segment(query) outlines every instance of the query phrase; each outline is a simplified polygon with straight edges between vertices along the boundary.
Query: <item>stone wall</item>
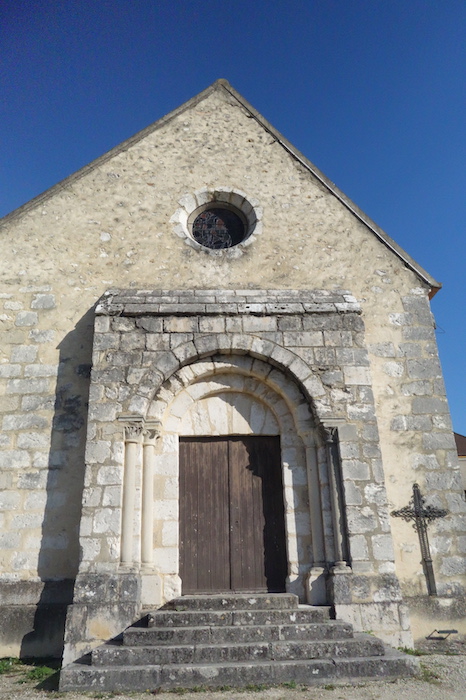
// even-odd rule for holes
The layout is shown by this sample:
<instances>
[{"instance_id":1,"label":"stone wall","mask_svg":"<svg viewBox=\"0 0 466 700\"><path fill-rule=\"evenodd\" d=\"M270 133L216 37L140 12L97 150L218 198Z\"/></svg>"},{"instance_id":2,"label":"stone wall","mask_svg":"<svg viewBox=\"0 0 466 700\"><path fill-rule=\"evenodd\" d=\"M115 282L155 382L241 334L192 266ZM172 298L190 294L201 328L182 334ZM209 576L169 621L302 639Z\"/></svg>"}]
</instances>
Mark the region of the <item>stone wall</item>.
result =
<instances>
[{"instance_id":1,"label":"stone wall","mask_svg":"<svg viewBox=\"0 0 466 700\"><path fill-rule=\"evenodd\" d=\"M0 267L0 538L0 584L6 588L14 581L33 609L40 601L43 585L55 580L74 580L80 559L78 535L84 479L84 459L95 303L109 287L161 288L183 292L191 303L200 289L248 290L251 305L254 290L349 289L360 304L369 365L354 363L370 373L389 510L405 506L415 480L434 503L449 509L452 515L431 525L431 539L438 582L444 596L460 595L465 582L465 518L454 444L428 300L429 278L326 180L220 85L210 92L118 148L6 218L1 224L2 260ZM196 249L177 230L181 211L197 193L216 192L244 192L260 216L261 234L237 256L233 248L229 256ZM335 398L355 392L355 375L326 374L339 349L325 329L304 327L304 317L283 318L281 327L268 330L265 315L243 314L244 323L264 324L256 332L290 334L318 334L323 344L312 346L312 356L288 335L289 348L311 363ZM392 518L396 568L405 595L415 597L426 593L416 532L407 524ZM235 317L221 312L199 320L198 333L227 335L235 331ZM358 508L362 484L356 484L354 507Z\"/></svg>"},{"instance_id":2,"label":"stone wall","mask_svg":"<svg viewBox=\"0 0 466 700\"><path fill-rule=\"evenodd\" d=\"M401 297L403 312L389 314L389 322L393 329L393 341L388 343L369 343L375 393L383 397L387 412L378 412L380 431L390 439L380 441L387 475L387 491L390 504L395 510L407 505L411 497L413 483L419 483L422 493L427 494L430 505L448 510L449 517L432 523L430 539L432 553L438 565L438 592L440 596L464 595L464 584L450 578L466 574L463 542L465 524L465 504L448 406L434 332L434 324L428 303L423 295L415 293ZM398 544L396 551L398 569L402 572L402 585L404 594L409 597L426 595L425 573L419 567L419 544L412 536L412 524L393 518L392 525L395 540Z\"/></svg>"},{"instance_id":3,"label":"stone wall","mask_svg":"<svg viewBox=\"0 0 466 700\"><path fill-rule=\"evenodd\" d=\"M97 307L89 414L87 460L80 539L83 554L78 581L92 581L97 574L139 569L142 581L149 575L153 598L145 603L160 604L181 592L178 570L179 553L173 527L178 519L178 434L196 434L253 431L251 395L258 395L276 415L268 418L268 428L281 434L289 570L287 589L314 603L327 603L325 596L315 601L312 592L322 578L321 589L333 567L338 569L338 582L332 584L331 598L339 617L351 619L358 629L372 629L394 644L410 644L409 624L401 608L401 596L396 574L369 366L359 305L349 293L270 291L263 292L204 290L193 295L156 291L108 293ZM124 440L117 418L129 422L157 421L161 432L154 469L156 489L149 529L156 534L149 573L147 561L141 561L141 541L144 531L141 492L141 456L131 481L132 497L125 500ZM338 427L342 478L342 501L337 507L331 481L337 478L329 465L323 426ZM229 422L226 406L216 412L213 432L210 417L206 426L202 397L212 392L221 405L225 388L240 395L234 404L236 417ZM132 537L131 558L121 559L120 537ZM131 514L125 516L125 501L131 502ZM295 522L308 525L297 533ZM130 524L130 533L125 535L125 521ZM343 517L331 515L340 507ZM241 405L244 409L240 419L236 414Z\"/></svg>"}]
</instances>

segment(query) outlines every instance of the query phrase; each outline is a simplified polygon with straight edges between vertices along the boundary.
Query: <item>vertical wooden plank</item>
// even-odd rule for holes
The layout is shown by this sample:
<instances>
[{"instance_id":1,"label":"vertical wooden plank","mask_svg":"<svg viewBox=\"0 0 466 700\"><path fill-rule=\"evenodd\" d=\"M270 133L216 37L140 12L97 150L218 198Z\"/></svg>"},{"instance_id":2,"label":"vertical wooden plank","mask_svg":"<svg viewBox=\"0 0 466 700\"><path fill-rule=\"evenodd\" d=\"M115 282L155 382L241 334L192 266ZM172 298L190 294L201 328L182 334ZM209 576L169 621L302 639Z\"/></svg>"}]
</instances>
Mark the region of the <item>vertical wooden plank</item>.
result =
<instances>
[{"instance_id":1,"label":"vertical wooden plank","mask_svg":"<svg viewBox=\"0 0 466 700\"><path fill-rule=\"evenodd\" d=\"M220 448L215 460L212 461L212 467L216 475L214 482L216 486L215 499L213 506L216 517L215 525L209 535L211 539L217 542L217 555L215 560L213 584L216 591L229 591L231 587L230 533L229 486L228 439L217 440Z\"/></svg>"},{"instance_id":2,"label":"vertical wooden plank","mask_svg":"<svg viewBox=\"0 0 466 700\"><path fill-rule=\"evenodd\" d=\"M183 584L183 593L205 593L231 590L244 591L284 591L287 567L282 478L279 437L243 436L215 438L180 438L180 574Z\"/></svg>"},{"instance_id":3,"label":"vertical wooden plank","mask_svg":"<svg viewBox=\"0 0 466 700\"><path fill-rule=\"evenodd\" d=\"M252 499L252 525L251 529L254 534L253 551L254 581L257 588L262 590L268 590L265 562L265 536L267 525L265 513L264 494L264 480L268 477L264 473L261 446L263 442L263 438L259 436L257 437L249 437L246 442L250 464L249 469L252 474L252 486L253 490Z\"/></svg>"},{"instance_id":4,"label":"vertical wooden plank","mask_svg":"<svg viewBox=\"0 0 466 700\"><path fill-rule=\"evenodd\" d=\"M240 495L242 492L242 487L240 481L240 469L238 466L237 445L235 439L230 439L229 444L228 458L229 466L229 496L230 518L230 550L231 572L231 586L232 590L241 590L243 578L242 556L242 552L244 545L242 537L241 520L241 506Z\"/></svg>"},{"instance_id":5,"label":"vertical wooden plank","mask_svg":"<svg viewBox=\"0 0 466 700\"><path fill-rule=\"evenodd\" d=\"M231 438L229 442L229 472L230 494L230 513L231 581L232 589L237 591L253 589L253 585L250 580L250 574L251 564L254 560L253 544L255 539L251 527L253 511L251 481L248 471L248 462L247 451L242 438Z\"/></svg>"},{"instance_id":6,"label":"vertical wooden plank","mask_svg":"<svg viewBox=\"0 0 466 700\"><path fill-rule=\"evenodd\" d=\"M180 575L182 582L182 592L186 593L197 588L197 516L198 512L197 491L189 487L193 480L194 465L190 455L190 444L180 439L179 448L179 506L180 520L179 524L180 568Z\"/></svg>"},{"instance_id":7,"label":"vertical wooden plank","mask_svg":"<svg viewBox=\"0 0 466 700\"><path fill-rule=\"evenodd\" d=\"M180 438L180 572L183 593L196 593L226 590L230 589L229 552L228 466L227 453L227 443L225 439L194 438Z\"/></svg>"},{"instance_id":8,"label":"vertical wooden plank","mask_svg":"<svg viewBox=\"0 0 466 700\"><path fill-rule=\"evenodd\" d=\"M198 592L208 592L228 590L230 585L229 556L228 484L227 440L200 438L195 443L197 448L198 478L197 482L199 510L198 541Z\"/></svg>"},{"instance_id":9,"label":"vertical wooden plank","mask_svg":"<svg viewBox=\"0 0 466 700\"><path fill-rule=\"evenodd\" d=\"M211 491L211 481L206 474L211 471L210 456L210 444L196 440L191 443L191 457L196 467L196 477L190 487L197 490L198 515L197 542L198 557L197 562L197 582L196 591L210 591L211 572L213 553L211 540L204 535L211 529L213 516L208 506L212 504Z\"/></svg>"},{"instance_id":10,"label":"vertical wooden plank","mask_svg":"<svg viewBox=\"0 0 466 700\"><path fill-rule=\"evenodd\" d=\"M263 532L265 527L262 503L262 484L254 453L254 438L246 437L235 438L230 441L230 502L232 526L231 530L232 588L236 590L249 590L254 591L266 590L266 585L264 565L264 547Z\"/></svg>"},{"instance_id":11,"label":"vertical wooden plank","mask_svg":"<svg viewBox=\"0 0 466 700\"><path fill-rule=\"evenodd\" d=\"M241 438L235 438L230 441L230 486L231 530L232 588L236 590L269 591L284 591L287 567L282 480L279 437L246 436Z\"/></svg>"}]
</instances>

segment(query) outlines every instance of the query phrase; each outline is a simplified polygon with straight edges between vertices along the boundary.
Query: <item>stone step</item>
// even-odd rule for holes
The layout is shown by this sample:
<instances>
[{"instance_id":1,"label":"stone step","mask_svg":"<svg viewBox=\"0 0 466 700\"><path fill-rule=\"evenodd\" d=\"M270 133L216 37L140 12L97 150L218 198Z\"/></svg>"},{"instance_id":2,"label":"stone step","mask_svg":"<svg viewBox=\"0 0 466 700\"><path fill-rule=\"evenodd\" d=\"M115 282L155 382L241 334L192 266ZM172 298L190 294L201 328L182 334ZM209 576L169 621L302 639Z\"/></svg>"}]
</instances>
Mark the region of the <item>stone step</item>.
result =
<instances>
[{"instance_id":1,"label":"stone step","mask_svg":"<svg viewBox=\"0 0 466 700\"><path fill-rule=\"evenodd\" d=\"M279 594L226 594L185 596L172 600L164 606L164 610L175 610L179 611L198 610L216 611L227 610L245 610L249 609L260 610L269 610L292 609L298 608L299 600L296 595L285 593Z\"/></svg>"},{"instance_id":2,"label":"stone step","mask_svg":"<svg viewBox=\"0 0 466 700\"><path fill-rule=\"evenodd\" d=\"M295 596L246 595L241 596L200 596L178 599L161 610L149 613L140 623L124 631L119 642L114 641L96 649L88 657L89 663L74 663L61 670L60 690L127 691L190 688L197 686L218 688L223 686L240 687L257 684L274 685L293 682L305 685L380 677L394 678L415 674L419 660L385 647L376 637L354 633L351 625L329 619L329 607L299 606Z\"/></svg>"},{"instance_id":3,"label":"stone step","mask_svg":"<svg viewBox=\"0 0 466 700\"><path fill-rule=\"evenodd\" d=\"M290 659L300 660L309 659L373 656L383 656L385 647L381 641L368 635L357 635L352 639L308 641L240 643L220 644L208 644L169 646L140 646L130 647L112 644L102 646L92 652L92 664L100 667L110 665L136 666L175 664L202 664L211 663L264 660L273 660L278 661Z\"/></svg>"},{"instance_id":4,"label":"stone step","mask_svg":"<svg viewBox=\"0 0 466 700\"><path fill-rule=\"evenodd\" d=\"M339 621L329 620L325 622L301 624L275 625L256 625L181 627L153 627L149 628L139 627L131 627L123 632L123 642L125 646L177 645L184 644L204 644L245 643L279 641L321 640L336 639L347 639L352 637L353 633L351 625Z\"/></svg>"},{"instance_id":5,"label":"stone step","mask_svg":"<svg viewBox=\"0 0 466 700\"><path fill-rule=\"evenodd\" d=\"M71 664L61 671L60 690L127 691L201 687L242 687L253 684L273 685L292 682L307 685L320 684L328 680L343 682L353 679L380 678L393 678L415 674L418 669L418 659L390 650L384 656L374 657L361 657L282 661L224 662L220 665L214 664L197 664L129 666L89 666L77 663Z\"/></svg>"},{"instance_id":6,"label":"stone step","mask_svg":"<svg viewBox=\"0 0 466 700\"><path fill-rule=\"evenodd\" d=\"M301 608L292 610L235 610L213 611L198 610L182 611L159 611L148 614L147 619L148 627L184 627L217 626L288 624L304 624L314 622L322 622L329 618L328 607L301 606Z\"/></svg>"}]
</instances>

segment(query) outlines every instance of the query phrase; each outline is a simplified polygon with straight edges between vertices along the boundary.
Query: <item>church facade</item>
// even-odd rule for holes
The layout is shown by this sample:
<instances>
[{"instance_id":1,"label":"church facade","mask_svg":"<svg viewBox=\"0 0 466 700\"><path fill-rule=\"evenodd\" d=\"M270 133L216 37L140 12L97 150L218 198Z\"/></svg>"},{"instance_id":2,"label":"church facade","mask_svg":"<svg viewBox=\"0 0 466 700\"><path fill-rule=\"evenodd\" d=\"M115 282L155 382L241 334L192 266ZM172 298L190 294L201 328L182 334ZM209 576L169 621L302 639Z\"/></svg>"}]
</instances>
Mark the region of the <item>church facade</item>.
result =
<instances>
[{"instance_id":1,"label":"church facade","mask_svg":"<svg viewBox=\"0 0 466 700\"><path fill-rule=\"evenodd\" d=\"M3 630L0 641L2 655L64 655L65 664L136 620L144 607L155 608L183 594L246 591L292 592L311 605L331 605L336 618L352 623L356 630L371 631L395 646L406 646L442 625L465 632L466 510L429 301L440 285L352 203L248 104L226 81L218 81L188 103L2 220L2 236L0 450L0 583Z\"/></svg>"}]
</instances>

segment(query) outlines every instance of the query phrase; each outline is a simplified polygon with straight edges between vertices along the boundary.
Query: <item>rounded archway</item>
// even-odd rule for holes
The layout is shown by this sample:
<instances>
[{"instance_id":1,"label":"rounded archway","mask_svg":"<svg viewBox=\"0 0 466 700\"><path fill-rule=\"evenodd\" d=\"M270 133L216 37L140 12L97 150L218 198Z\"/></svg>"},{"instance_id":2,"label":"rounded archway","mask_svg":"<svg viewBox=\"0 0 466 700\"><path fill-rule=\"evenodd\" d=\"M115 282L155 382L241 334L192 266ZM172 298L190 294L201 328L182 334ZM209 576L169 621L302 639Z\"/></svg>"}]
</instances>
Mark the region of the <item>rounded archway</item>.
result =
<instances>
[{"instance_id":1,"label":"rounded archway","mask_svg":"<svg viewBox=\"0 0 466 700\"><path fill-rule=\"evenodd\" d=\"M179 576L180 549L186 546L183 539L194 521L205 539L210 525L200 527L199 518L218 518L212 532L226 531L222 519L231 518L231 502L253 501L252 491L263 491L255 511L251 505L251 522L270 510L279 511L279 500L272 501L279 489L283 512L283 525L273 525L275 529L282 527L286 574L286 590L306 599L306 585L312 565L323 560L323 517L320 494L314 422L306 399L292 379L264 361L244 355L214 355L180 368L162 385L149 406L148 417L160 421L161 432L155 477L159 485L154 505L154 529L161 536L154 550L154 565L159 569L159 562L167 560L168 542L172 547L171 555L172 578ZM187 502L182 489L216 493L227 490L230 501L218 507L219 513L195 511L187 515L182 512ZM244 493L232 491L231 479L243 480ZM188 478L186 463L196 459L202 463L202 467L190 468ZM244 463L239 477L238 465L230 462L241 458ZM254 527L245 519L241 526L245 532ZM269 495L266 486L273 478L275 483ZM265 561L258 565L267 571L268 565ZM224 462L219 466L219 459L228 462L225 473ZM189 523L187 527L182 524L187 517ZM264 538L264 552L269 546ZM186 484L186 478L197 481ZM220 587L227 586L223 578Z\"/></svg>"}]
</instances>

